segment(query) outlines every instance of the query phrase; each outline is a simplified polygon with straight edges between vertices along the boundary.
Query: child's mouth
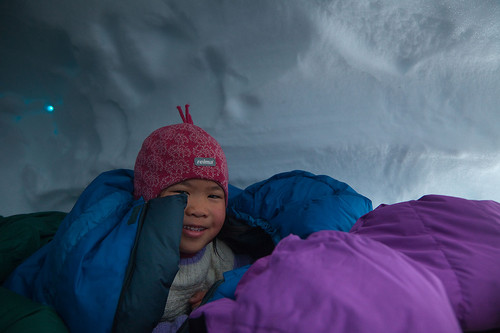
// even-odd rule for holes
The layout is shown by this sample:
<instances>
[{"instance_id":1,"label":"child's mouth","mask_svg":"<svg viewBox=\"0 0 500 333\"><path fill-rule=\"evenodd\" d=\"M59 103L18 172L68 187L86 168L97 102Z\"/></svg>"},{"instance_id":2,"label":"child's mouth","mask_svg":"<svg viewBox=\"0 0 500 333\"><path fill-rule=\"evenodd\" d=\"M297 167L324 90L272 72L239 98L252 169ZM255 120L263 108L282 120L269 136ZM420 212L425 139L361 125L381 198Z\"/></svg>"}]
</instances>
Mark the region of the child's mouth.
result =
<instances>
[{"instance_id":1,"label":"child's mouth","mask_svg":"<svg viewBox=\"0 0 500 333\"><path fill-rule=\"evenodd\" d=\"M193 226L185 225L184 227L183 225L183 229L196 232L200 232L208 228L203 227L195 226Z\"/></svg>"}]
</instances>

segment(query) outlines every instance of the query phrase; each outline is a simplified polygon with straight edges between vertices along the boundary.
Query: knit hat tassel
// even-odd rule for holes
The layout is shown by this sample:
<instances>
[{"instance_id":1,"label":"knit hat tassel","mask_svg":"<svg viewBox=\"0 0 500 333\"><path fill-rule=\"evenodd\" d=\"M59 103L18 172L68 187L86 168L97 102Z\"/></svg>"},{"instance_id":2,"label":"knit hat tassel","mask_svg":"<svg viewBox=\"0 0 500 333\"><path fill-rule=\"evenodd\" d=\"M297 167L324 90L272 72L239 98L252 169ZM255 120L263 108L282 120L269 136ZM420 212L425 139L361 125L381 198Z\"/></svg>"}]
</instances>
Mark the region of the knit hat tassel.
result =
<instances>
[{"instance_id":1,"label":"knit hat tassel","mask_svg":"<svg viewBox=\"0 0 500 333\"><path fill-rule=\"evenodd\" d=\"M185 107L185 116L181 106L177 106L177 108L182 119L184 123L193 124L193 121L191 116L189 113L189 104L186 104Z\"/></svg>"}]
</instances>

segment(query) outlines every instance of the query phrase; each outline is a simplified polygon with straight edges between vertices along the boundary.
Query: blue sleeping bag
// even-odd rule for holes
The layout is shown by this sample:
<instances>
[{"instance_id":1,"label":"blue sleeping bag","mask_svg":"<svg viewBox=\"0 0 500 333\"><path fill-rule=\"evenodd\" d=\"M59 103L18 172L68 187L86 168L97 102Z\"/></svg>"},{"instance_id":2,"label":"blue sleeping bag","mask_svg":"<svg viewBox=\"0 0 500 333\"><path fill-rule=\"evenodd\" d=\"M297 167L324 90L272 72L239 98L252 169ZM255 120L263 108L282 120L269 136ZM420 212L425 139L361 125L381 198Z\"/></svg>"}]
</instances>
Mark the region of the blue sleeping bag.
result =
<instances>
[{"instance_id":1,"label":"blue sleeping bag","mask_svg":"<svg viewBox=\"0 0 500 333\"><path fill-rule=\"evenodd\" d=\"M84 191L71 211L65 218L52 241L26 260L10 275L4 286L18 293L54 308L72 332L150 332L155 326L163 313L170 286L178 270L179 256L179 245L185 206L187 198L183 195L153 199L146 203L141 199L133 200L133 171L121 169L106 172L97 177ZM304 238L315 231L326 230L348 231L359 217L372 210L371 201L356 192L346 184L327 176L318 176L302 171L292 171L279 174L242 190L231 186L227 211L227 223L234 221L264 231L276 244L291 233ZM219 285L220 293L227 297L231 294L244 272L244 268L225 275L229 280ZM217 289L213 294L217 297Z\"/></svg>"},{"instance_id":2,"label":"blue sleeping bag","mask_svg":"<svg viewBox=\"0 0 500 333\"><path fill-rule=\"evenodd\" d=\"M177 271L179 256L179 245L186 199L185 195L154 199L145 204L142 199L133 201L133 172L129 170L114 170L100 175L84 191L72 210L63 221L53 240L30 257L13 272L4 284L7 288L41 303L51 305L61 317L72 332L132 332L151 331L162 315L169 288Z\"/></svg>"},{"instance_id":3,"label":"blue sleeping bag","mask_svg":"<svg viewBox=\"0 0 500 333\"><path fill-rule=\"evenodd\" d=\"M354 224L358 218L372 210L372 204L369 199L359 194L347 184L336 180L326 175L315 175L305 171L297 170L278 174L266 180L256 183L237 193L230 195L230 203L228 209L228 216L236 219L245 221L248 225L261 227L271 236L275 244L285 237L291 234L304 238L314 232L322 230L335 230L348 232ZM308 221L313 223L303 223Z\"/></svg>"}]
</instances>

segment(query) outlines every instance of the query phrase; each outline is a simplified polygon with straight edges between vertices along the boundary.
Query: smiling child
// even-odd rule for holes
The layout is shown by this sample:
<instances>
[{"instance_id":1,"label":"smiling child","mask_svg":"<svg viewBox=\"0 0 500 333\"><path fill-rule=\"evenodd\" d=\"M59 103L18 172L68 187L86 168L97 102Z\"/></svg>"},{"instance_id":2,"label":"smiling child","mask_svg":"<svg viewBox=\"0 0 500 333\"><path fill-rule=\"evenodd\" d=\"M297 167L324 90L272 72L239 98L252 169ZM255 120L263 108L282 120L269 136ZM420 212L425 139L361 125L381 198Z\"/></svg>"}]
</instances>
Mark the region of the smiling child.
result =
<instances>
[{"instance_id":1,"label":"smiling child","mask_svg":"<svg viewBox=\"0 0 500 333\"><path fill-rule=\"evenodd\" d=\"M162 127L156 130L146 138L137 157L134 170L134 198L142 197L146 202L154 198L180 194L187 194L187 204L185 208L182 233L180 243L180 261L179 270L170 289L162 321L171 323L176 326L200 303L204 295L213 283L222 278L224 272L233 269L235 260L231 249L221 241L214 242L225 221L228 192L228 170L224 152L216 140L201 128L194 125L187 104L185 116L179 106L178 109L184 123Z\"/></svg>"}]
</instances>

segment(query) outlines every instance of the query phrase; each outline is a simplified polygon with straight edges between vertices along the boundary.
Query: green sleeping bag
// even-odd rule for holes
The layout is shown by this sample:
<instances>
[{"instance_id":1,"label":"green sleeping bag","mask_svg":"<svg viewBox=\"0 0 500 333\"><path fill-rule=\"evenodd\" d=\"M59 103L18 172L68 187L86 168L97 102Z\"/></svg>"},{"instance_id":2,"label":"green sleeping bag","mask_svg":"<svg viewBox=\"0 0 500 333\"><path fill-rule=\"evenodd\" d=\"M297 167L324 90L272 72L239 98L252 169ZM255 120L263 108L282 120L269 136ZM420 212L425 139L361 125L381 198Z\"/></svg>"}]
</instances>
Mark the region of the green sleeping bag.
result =
<instances>
[{"instance_id":1,"label":"green sleeping bag","mask_svg":"<svg viewBox=\"0 0 500 333\"><path fill-rule=\"evenodd\" d=\"M53 237L66 214L62 212L38 212L40 213L23 214L6 217L0 217L0 283L2 284L10 273L24 260L50 241ZM23 296L17 294L3 287L0 287L0 332L12 333L19 332L52 332L56 333L63 332L69 332L62 320L51 307L33 301Z\"/></svg>"}]
</instances>

